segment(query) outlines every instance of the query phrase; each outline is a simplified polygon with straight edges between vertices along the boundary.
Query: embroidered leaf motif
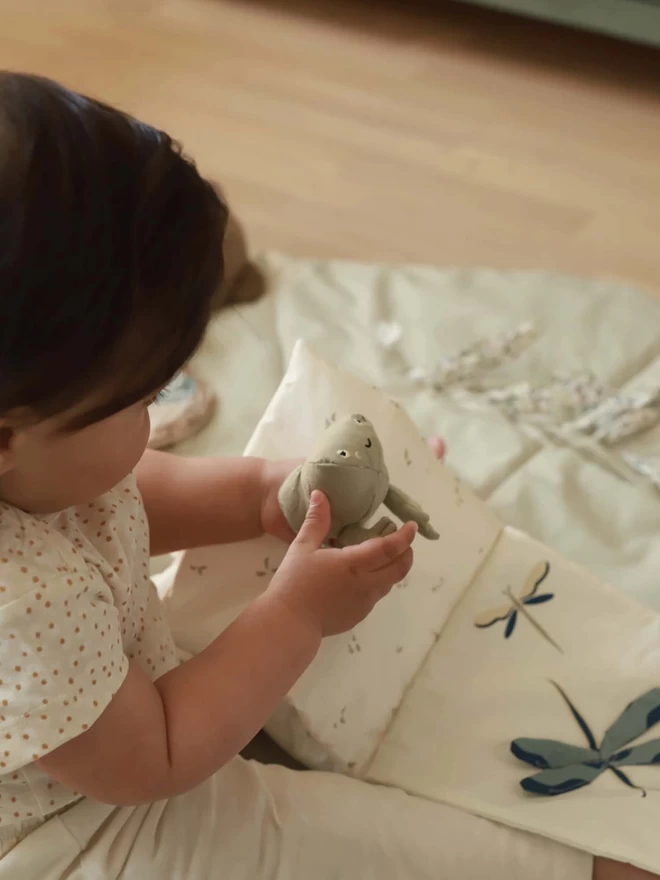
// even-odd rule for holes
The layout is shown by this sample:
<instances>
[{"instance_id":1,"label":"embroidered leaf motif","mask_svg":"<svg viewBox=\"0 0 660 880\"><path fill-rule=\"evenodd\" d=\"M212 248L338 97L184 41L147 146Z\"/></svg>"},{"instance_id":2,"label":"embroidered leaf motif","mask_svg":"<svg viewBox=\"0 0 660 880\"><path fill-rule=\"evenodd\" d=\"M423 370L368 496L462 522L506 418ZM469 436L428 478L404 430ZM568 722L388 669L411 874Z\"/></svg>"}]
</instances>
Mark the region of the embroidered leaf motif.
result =
<instances>
[{"instance_id":1,"label":"embroidered leaf motif","mask_svg":"<svg viewBox=\"0 0 660 880\"><path fill-rule=\"evenodd\" d=\"M278 571L278 566L271 565L269 557L265 557L263 564L263 569L256 571L256 577L263 577L274 574Z\"/></svg>"},{"instance_id":2,"label":"embroidered leaf motif","mask_svg":"<svg viewBox=\"0 0 660 880\"><path fill-rule=\"evenodd\" d=\"M653 485L660 489L660 460L615 449L623 440L649 430L660 423L660 384L624 394L609 392L596 377L587 372L572 376L557 377L549 384L534 387L525 381L509 387L485 389L484 396L488 402L498 407L510 419L528 424L535 432L540 431L552 439L568 444L578 451L585 451L627 480L632 476L621 466L620 458L631 469L650 480Z\"/></svg>"},{"instance_id":3,"label":"embroidered leaf motif","mask_svg":"<svg viewBox=\"0 0 660 880\"><path fill-rule=\"evenodd\" d=\"M477 341L454 355L441 357L432 372L420 367L413 367L408 374L409 381L426 385L440 391L451 385L461 384L471 388L480 388L487 372L495 369L510 360L517 358L536 338L535 328L529 323L523 323L517 327Z\"/></svg>"}]
</instances>

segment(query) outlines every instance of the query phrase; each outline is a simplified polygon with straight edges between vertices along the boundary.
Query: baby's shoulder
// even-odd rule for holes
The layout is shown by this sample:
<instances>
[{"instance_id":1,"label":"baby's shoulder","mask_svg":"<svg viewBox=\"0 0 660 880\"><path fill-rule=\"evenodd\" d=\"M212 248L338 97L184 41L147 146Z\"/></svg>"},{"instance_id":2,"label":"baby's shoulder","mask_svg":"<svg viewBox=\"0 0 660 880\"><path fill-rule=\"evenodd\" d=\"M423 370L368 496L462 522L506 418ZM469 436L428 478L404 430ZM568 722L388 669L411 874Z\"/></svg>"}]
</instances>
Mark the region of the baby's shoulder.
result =
<instances>
[{"instance_id":1,"label":"baby's shoulder","mask_svg":"<svg viewBox=\"0 0 660 880\"><path fill-rule=\"evenodd\" d=\"M17 599L24 598L44 585L60 582L64 591L75 582L99 581L98 568L112 558L122 555L126 564L126 555L131 548L148 546L148 535L143 506L134 475L130 475L114 488L93 502L48 516L34 515L0 502L0 606L5 606Z\"/></svg>"},{"instance_id":2,"label":"baby's shoulder","mask_svg":"<svg viewBox=\"0 0 660 880\"><path fill-rule=\"evenodd\" d=\"M48 518L31 515L3 503L0 507L0 605L5 605L32 592L40 586L60 579L84 565L82 557L68 538L57 529Z\"/></svg>"}]
</instances>

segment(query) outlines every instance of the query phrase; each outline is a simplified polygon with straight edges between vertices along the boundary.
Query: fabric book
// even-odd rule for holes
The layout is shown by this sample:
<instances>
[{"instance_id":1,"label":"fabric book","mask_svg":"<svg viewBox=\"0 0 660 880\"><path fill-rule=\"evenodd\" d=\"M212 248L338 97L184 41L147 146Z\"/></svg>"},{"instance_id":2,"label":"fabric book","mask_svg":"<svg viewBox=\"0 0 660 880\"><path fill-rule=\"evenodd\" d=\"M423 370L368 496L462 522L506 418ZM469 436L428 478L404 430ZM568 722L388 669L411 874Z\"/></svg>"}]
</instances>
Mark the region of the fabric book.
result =
<instances>
[{"instance_id":1,"label":"fabric book","mask_svg":"<svg viewBox=\"0 0 660 880\"><path fill-rule=\"evenodd\" d=\"M597 854L660 872L657 826L660 819L660 616L519 531L505 526L445 464L437 461L404 410L378 390L325 363L301 342L295 349L286 373L245 452L270 458L303 457L327 424L340 415L360 412L373 422L383 445L390 478L428 510L440 540L415 539L415 563L408 577L354 631L325 640L317 657L279 707L266 729L290 753L310 767L349 774L367 781L390 785ZM165 599L174 631L183 649L195 653L210 642L267 586L287 549L280 542L264 537L257 540L190 551L182 556L174 582ZM205 620L194 636L186 635L191 619Z\"/></svg>"}]
</instances>

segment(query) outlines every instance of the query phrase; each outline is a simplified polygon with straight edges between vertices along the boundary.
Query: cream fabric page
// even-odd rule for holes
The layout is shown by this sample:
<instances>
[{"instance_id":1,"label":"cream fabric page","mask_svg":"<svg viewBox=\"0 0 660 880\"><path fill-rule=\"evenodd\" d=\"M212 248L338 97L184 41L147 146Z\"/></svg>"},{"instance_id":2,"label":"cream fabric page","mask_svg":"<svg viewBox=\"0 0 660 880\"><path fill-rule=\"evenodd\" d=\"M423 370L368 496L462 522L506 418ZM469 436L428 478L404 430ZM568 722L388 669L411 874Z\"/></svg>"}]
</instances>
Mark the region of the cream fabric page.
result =
<instances>
[{"instance_id":1,"label":"cream fabric page","mask_svg":"<svg viewBox=\"0 0 660 880\"><path fill-rule=\"evenodd\" d=\"M588 852L630 862L654 872L660 871L658 828L660 821L660 718L660 616L603 583L534 540L507 528L493 553L458 606L407 695L366 777L541 835ZM511 754L511 742L520 738L549 739L586 750L590 739L562 695L562 690L592 733L597 755L579 755L554 781L594 778L581 789L549 797L522 790L521 781L542 771ZM625 715L627 705L653 690L645 705ZM525 609L510 626L513 604L511 594ZM596 765L608 759L635 789L610 770ZM527 604L534 583L541 581L533 594L540 602ZM614 755L607 743L615 742Z\"/></svg>"},{"instance_id":2,"label":"cream fabric page","mask_svg":"<svg viewBox=\"0 0 660 880\"><path fill-rule=\"evenodd\" d=\"M391 481L409 493L428 511L441 539L432 543L418 536L415 543L415 563L412 571L355 631L325 641L314 663L299 680L269 726L269 732L299 759L314 767L359 773L379 744L409 684L443 628L448 616L496 541L501 529L499 521L448 468L437 462L404 410L376 389L329 366L302 344L297 346L283 380L248 445L246 453L274 458L303 456L332 417L357 412L372 420L383 444ZM183 557L174 586L165 600L177 643L188 651L199 651L266 587L286 549L276 541L265 539L189 552ZM189 636L193 619L198 627L194 637ZM223 591L223 606L218 610L218 591Z\"/></svg>"}]
</instances>

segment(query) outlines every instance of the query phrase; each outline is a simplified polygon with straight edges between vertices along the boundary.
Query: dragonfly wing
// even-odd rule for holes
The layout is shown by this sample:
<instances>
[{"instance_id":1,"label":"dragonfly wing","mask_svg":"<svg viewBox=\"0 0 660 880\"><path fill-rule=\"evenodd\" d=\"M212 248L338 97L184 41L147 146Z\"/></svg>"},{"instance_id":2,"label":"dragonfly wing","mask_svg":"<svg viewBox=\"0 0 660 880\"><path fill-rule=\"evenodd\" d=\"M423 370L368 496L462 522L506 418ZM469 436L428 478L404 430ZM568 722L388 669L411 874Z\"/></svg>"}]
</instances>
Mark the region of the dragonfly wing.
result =
<instances>
[{"instance_id":1,"label":"dragonfly wing","mask_svg":"<svg viewBox=\"0 0 660 880\"><path fill-rule=\"evenodd\" d=\"M660 688L654 688L630 703L606 732L601 745L601 753L606 759L614 753L619 751L630 742L643 734L660 720Z\"/></svg>"},{"instance_id":2,"label":"dragonfly wing","mask_svg":"<svg viewBox=\"0 0 660 880\"><path fill-rule=\"evenodd\" d=\"M520 785L525 791L535 794L546 796L554 796L574 791L586 786L593 782L606 768L582 764L574 764L564 768L544 770L533 776L527 777L521 780Z\"/></svg>"},{"instance_id":3,"label":"dragonfly wing","mask_svg":"<svg viewBox=\"0 0 660 880\"><path fill-rule=\"evenodd\" d=\"M495 622L506 620L510 615L512 610L510 605L505 605L493 608L485 612L478 614L474 619L474 625L480 628L486 628L492 626Z\"/></svg>"},{"instance_id":4,"label":"dragonfly wing","mask_svg":"<svg viewBox=\"0 0 660 880\"><path fill-rule=\"evenodd\" d=\"M511 742L511 751L518 759L535 767L543 769L559 769L582 763L595 763L600 762L600 756L597 751L549 739L519 738Z\"/></svg>"},{"instance_id":5,"label":"dragonfly wing","mask_svg":"<svg viewBox=\"0 0 660 880\"><path fill-rule=\"evenodd\" d=\"M513 609L510 614L510 617L507 624L505 631L505 638L509 638L512 634L515 628L517 620L518 613L516 609Z\"/></svg>"},{"instance_id":6,"label":"dragonfly wing","mask_svg":"<svg viewBox=\"0 0 660 880\"><path fill-rule=\"evenodd\" d=\"M522 601L535 594L539 587L546 579L550 572L550 563L542 561L532 568L527 577L519 596Z\"/></svg>"},{"instance_id":7,"label":"dragonfly wing","mask_svg":"<svg viewBox=\"0 0 660 880\"><path fill-rule=\"evenodd\" d=\"M660 764L660 739L655 739L642 744L626 748L618 752L611 756L610 761L618 765L639 766Z\"/></svg>"},{"instance_id":8,"label":"dragonfly wing","mask_svg":"<svg viewBox=\"0 0 660 880\"><path fill-rule=\"evenodd\" d=\"M554 598L554 593L544 593L546 594L534 595L522 601L524 605L538 605L543 604L549 601Z\"/></svg>"}]
</instances>

